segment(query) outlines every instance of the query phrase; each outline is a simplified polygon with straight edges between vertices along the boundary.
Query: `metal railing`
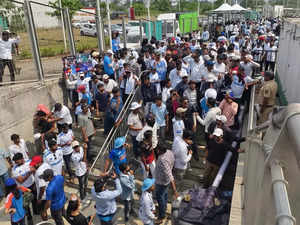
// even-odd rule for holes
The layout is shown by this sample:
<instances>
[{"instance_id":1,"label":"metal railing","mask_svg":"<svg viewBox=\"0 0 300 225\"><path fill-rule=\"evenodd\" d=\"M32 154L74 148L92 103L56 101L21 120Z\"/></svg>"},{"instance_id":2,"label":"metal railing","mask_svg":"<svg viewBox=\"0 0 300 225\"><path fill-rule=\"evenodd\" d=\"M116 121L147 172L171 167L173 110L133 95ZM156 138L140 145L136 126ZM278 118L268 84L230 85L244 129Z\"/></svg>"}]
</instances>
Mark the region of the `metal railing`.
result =
<instances>
[{"instance_id":1,"label":"metal railing","mask_svg":"<svg viewBox=\"0 0 300 225\"><path fill-rule=\"evenodd\" d=\"M90 173L93 173L93 170L97 163L99 159L103 159L108 152L112 149L113 149L115 139L118 137L123 136L127 136L128 132L128 130L127 119L130 112L129 108L132 102L136 101L140 102L142 100L141 97L140 92L141 88L139 85L136 89L132 90L131 94L128 97L116 121L117 121L118 125L113 127L109 133L103 144L90 168ZM150 71L146 70L142 71L139 75L139 79L146 73Z\"/></svg>"},{"instance_id":2,"label":"metal railing","mask_svg":"<svg viewBox=\"0 0 300 225\"><path fill-rule=\"evenodd\" d=\"M300 105L291 109L287 108L285 112L281 115L273 115L272 120L266 123L268 129L262 140L260 131L262 126L256 126L255 95L256 87L252 86L251 97L249 108L247 134L247 149L244 164L243 184L244 190L242 193L242 205L243 203L242 220L244 225L259 225L263 224L268 225L296 225L296 219L292 214L292 209L299 210L298 204L291 205L288 195L294 193L295 186L299 186L296 178L294 178L295 183L288 185L294 188L288 188L286 179L285 177L291 173L295 175L295 171L294 150L295 146L291 146L290 139L296 144L297 151L300 146L298 139L297 131L299 134L300 124L295 122L299 121ZM277 117L281 117L279 120L282 126L274 126L273 124ZM291 123L287 123L286 129L283 121L291 121L290 117L297 118ZM288 153L286 148L291 149ZM299 164L297 170L299 175ZM284 135L287 131L288 135ZM290 180L293 177L289 176Z\"/></svg>"}]
</instances>

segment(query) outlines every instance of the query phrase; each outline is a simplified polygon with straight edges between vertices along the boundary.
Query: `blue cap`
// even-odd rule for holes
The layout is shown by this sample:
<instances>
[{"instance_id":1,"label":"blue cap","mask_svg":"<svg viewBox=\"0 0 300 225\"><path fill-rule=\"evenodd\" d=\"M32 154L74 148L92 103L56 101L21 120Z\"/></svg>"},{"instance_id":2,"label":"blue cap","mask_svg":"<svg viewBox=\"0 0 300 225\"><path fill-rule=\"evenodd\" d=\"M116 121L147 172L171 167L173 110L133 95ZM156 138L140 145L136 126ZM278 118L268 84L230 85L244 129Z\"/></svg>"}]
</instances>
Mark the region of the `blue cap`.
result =
<instances>
[{"instance_id":1,"label":"blue cap","mask_svg":"<svg viewBox=\"0 0 300 225\"><path fill-rule=\"evenodd\" d=\"M123 146L125 142L126 138L123 136L124 137L119 137L115 140L114 147L115 148L119 148Z\"/></svg>"},{"instance_id":2,"label":"blue cap","mask_svg":"<svg viewBox=\"0 0 300 225\"><path fill-rule=\"evenodd\" d=\"M209 66L211 66L215 64L214 61L208 61L205 63Z\"/></svg>"},{"instance_id":3,"label":"blue cap","mask_svg":"<svg viewBox=\"0 0 300 225\"><path fill-rule=\"evenodd\" d=\"M146 178L143 183L142 188L143 193L145 191L146 191L154 185L155 181L155 179Z\"/></svg>"},{"instance_id":4,"label":"blue cap","mask_svg":"<svg viewBox=\"0 0 300 225\"><path fill-rule=\"evenodd\" d=\"M16 185L16 181L12 178L7 178L5 181L5 186L9 186L7 187L11 186Z\"/></svg>"}]
</instances>

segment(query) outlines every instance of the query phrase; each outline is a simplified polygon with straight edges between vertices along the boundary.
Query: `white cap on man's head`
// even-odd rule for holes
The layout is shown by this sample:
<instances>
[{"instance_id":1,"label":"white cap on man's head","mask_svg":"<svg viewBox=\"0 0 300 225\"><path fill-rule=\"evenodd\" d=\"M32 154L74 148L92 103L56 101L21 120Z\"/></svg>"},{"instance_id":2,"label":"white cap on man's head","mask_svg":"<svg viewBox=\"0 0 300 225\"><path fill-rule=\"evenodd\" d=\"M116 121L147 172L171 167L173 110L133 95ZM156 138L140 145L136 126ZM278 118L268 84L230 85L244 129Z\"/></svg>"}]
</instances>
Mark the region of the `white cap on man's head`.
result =
<instances>
[{"instance_id":1,"label":"white cap on man's head","mask_svg":"<svg viewBox=\"0 0 300 225\"><path fill-rule=\"evenodd\" d=\"M213 133L214 136L219 137L223 136L223 130L219 128L216 128Z\"/></svg>"}]
</instances>

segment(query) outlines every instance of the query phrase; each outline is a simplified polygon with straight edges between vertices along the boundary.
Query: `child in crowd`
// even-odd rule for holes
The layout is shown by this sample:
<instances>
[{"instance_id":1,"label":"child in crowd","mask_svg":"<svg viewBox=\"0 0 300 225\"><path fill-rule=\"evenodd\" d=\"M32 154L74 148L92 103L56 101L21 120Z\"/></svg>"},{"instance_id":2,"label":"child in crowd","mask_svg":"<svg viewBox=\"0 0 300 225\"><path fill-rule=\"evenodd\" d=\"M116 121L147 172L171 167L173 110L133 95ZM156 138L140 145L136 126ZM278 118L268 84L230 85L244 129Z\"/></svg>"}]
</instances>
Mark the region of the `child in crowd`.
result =
<instances>
[{"instance_id":1,"label":"child in crowd","mask_svg":"<svg viewBox=\"0 0 300 225\"><path fill-rule=\"evenodd\" d=\"M154 224L155 214L154 216L155 206L152 197L152 192L153 192L155 188L154 183L155 185L155 179L152 179L148 178L144 180L142 187L142 194L140 200L139 217L142 221L144 225L154 225Z\"/></svg>"}]
</instances>

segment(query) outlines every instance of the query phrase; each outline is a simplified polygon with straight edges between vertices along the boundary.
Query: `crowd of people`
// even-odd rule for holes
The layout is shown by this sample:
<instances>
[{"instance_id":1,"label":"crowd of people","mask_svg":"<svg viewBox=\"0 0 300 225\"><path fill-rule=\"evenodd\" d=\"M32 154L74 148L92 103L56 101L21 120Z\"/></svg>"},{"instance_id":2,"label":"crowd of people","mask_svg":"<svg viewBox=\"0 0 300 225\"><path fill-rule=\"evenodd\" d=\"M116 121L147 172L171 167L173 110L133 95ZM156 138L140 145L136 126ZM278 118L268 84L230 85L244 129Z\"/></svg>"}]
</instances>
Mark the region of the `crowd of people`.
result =
<instances>
[{"instance_id":1,"label":"crowd of people","mask_svg":"<svg viewBox=\"0 0 300 225\"><path fill-rule=\"evenodd\" d=\"M26 146L26 142L17 134L10 135L12 143L7 151L0 150L0 177L5 185L5 193L0 187L0 198L6 198L5 211L10 215L12 225L24 225L27 217L27 224L33 224L32 214L40 215L43 220L48 220L47 210L50 209L52 217L57 225L64 224L63 217L72 225L92 225L94 216L86 217L80 210L81 201L85 201L88 195L87 182L90 164L94 159L91 153L92 143L96 133L94 118L100 118L104 127L104 135L108 136L112 129L125 121L129 129L128 136L116 138L105 162L104 169L92 186L90 195L95 203L96 214L102 225L114 224L114 216L117 210L116 198L120 198L124 205L124 219L127 223L131 217L138 217L145 225L162 224L166 216L168 197L168 190L171 185L175 199L184 191L185 174L191 169L191 159L204 164L203 188L211 186L228 151L234 154L231 165L234 171L238 153L243 152L239 144L246 139L238 135L243 123L238 118L249 101L251 86L259 85L259 123L266 122L275 105L277 85L274 79L274 73L278 43L278 19L238 22L226 24L217 36L212 38L206 28L202 33L196 31L186 35L179 35L158 41L154 38L150 40L144 39L139 50L120 49L114 34L114 49L101 53L92 50L89 54L80 53L77 58L64 59L64 77L71 107L58 103L50 110L44 105L38 105L34 120L34 126L37 152L32 158ZM136 169L131 166L132 159L139 163L142 173L143 182L138 208L134 203ZM79 196L73 194L67 199L64 191L65 179L73 183L76 177L79 184ZM204 159L199 154L200 136L205 138ZM130 104L128 118L120 118L120 113L126 104ZM131 101L131 97L138 89L142 95L140 101ZM73 129L80 129L81 137L74 138ZM113 190L108 186L111 179L116 184ZM90 65L85 69L81 69L85 63ZM10 164L11 172L7 166L5 160ZM65 211L65 205L68 200L68 205Z\"/></svg>"}]
</instances>

